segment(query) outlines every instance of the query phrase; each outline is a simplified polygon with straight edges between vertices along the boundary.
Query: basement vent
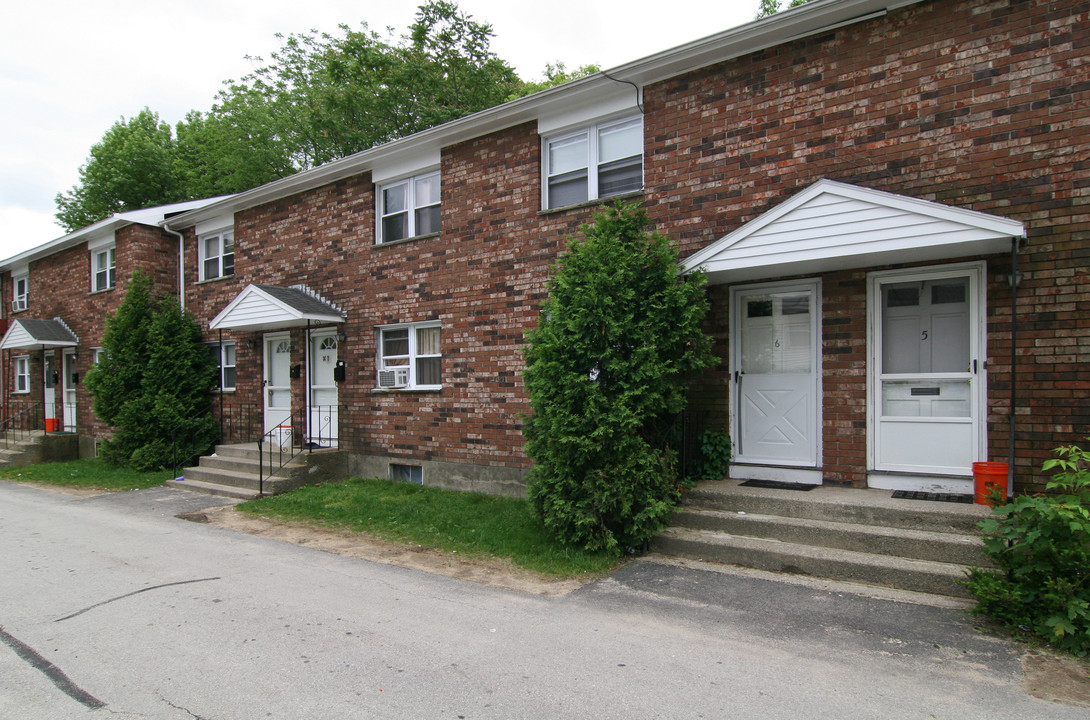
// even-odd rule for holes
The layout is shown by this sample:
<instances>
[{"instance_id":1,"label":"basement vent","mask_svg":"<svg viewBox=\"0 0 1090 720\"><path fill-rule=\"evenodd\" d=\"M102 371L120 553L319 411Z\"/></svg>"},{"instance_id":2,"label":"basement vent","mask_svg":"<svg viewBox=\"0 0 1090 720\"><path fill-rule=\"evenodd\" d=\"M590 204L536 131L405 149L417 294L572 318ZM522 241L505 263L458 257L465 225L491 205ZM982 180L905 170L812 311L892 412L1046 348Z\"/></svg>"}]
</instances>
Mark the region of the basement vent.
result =
<instances>
[{"instance_id":1,"label":"basement vent","mask_svg":"<svg viewBox=\"0 0 1090 720\"><path fill-rule=\"evenodd\" d=\"M391 463L389 466L389 474L390 480L398 482L403 482L422 485L422 467L417 465L408 465Z\"/></svg>"}]
</instances>

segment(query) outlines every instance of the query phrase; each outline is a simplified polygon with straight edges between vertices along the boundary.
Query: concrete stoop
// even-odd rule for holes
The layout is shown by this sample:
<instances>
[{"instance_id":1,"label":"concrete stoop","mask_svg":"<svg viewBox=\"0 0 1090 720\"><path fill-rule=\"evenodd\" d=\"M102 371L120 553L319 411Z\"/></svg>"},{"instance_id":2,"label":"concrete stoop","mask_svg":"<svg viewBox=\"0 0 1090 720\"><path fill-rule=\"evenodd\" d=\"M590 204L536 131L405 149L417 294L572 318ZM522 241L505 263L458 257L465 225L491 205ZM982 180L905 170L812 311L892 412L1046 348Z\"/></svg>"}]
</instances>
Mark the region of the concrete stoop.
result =
<instances>
[{"instance_id":1,"label":"concrete stoop","mask_svg":"<svg viewBox=\"0 0 1090 720\"><path fill-rule=\"evenodd\" d=\"M256 443L230 445L217 445L213 455L201 457L198 466L185 468L180 478L171 482L173 486L211 495L241 499L257 498L262 491L265 495L281 494L304 485L343 478L328 469L342 465L343 453L334 449L323 449L311 453L303 452L269 476L267 452L264 469L267 476L260 482L258 447Z\"/></svg>"},{"instance_id":2,"label":"concrete stoop","mask_svg":"<svg viewBox=\"0 0 1090 720\"><path fill-rule=\"evenodd\" d=\"M652 541L652 548L661 554L694 560L717 562L759 569L955 597L967 597L967 591L956 581L964 579L967 566L989 566L976 524L990 513L984 506L916 500L892 499L890 491L822 486L806 492L743 487L738 480L703 482L687 494L670 527Z\"/></svg>"},{"instance_id":3,"label":"concrete stoop","mask_svg":"<svg viewBox=\"0 0 1090 720\"><path fill-rule=\"evenodd\" d=\"M42 459L42 437L44 433L38 430L28 437L12 438L0 438L0 466L19 466L40 463Z\"/></svg>"}]
</instances>

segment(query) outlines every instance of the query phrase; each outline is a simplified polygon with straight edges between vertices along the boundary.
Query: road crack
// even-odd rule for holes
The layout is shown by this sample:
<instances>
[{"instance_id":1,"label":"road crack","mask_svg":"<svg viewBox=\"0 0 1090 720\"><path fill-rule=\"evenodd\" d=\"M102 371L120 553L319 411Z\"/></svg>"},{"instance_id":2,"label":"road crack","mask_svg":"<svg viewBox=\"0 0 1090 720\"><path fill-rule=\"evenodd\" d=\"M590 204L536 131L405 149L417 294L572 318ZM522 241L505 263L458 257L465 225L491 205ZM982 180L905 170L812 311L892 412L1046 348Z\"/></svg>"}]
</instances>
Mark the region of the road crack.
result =
<instances>
[{"instance_id":1,"label":"road crack","mask_svg":"<svg viewBox=\"0 0 1090 720\"><path fill-rule=\"evenodd\" d=\"M98 607L139 594L153 590L169 587L188 584L218 580L222 578L218 577L213 577L167 583L144 588L131 592L97 603L65 616L57 619L53 622L59 622L76 617Z\"/></svg>"},{"instance_id":2,"label":"road crack","mask_svg":"<svg viewBox=\"0 0 1090 720\"><path fill-rule=\"evenodd\" d=\"M59 668L32 648L9 634L0 626L0 641L7 645L22 659L30 665L46 675L55 686L67 695L90 709L99 709L105 707L106 703L102 702L79 687Z\"/></svg>"}]
</instances>

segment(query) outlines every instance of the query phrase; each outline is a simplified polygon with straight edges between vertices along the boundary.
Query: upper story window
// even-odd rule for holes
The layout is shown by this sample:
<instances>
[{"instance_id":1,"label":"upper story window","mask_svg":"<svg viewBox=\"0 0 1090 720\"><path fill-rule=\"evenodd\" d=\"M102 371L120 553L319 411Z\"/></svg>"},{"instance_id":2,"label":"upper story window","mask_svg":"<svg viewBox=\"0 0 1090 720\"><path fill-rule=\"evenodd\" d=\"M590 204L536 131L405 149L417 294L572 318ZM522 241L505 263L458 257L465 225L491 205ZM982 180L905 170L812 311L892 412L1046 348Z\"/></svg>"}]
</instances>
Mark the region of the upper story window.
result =
<instances>
[{"instance_id":1,"label":"upper story window","mask_svg":"<svg viewBox=\"0 0 1090 720\"><path fill-rule=\"evenodd\" d=\"M441 387L440 323L430 322L386 327L379 329L378 387L385 388L437 389Z\"/></svg>"},{"instance_id":2,"label":"upper story window","mask_svg":"<svg viewBox=\"0 0 1090 720\"><path fill-rule=\"evenodd\" d=\"M13 278L13 288L12 311L15 312L26 310L28 306L29 288L29 275L21 275Z\"/></svg>"},{"instance_id":3,"label":"upper story window","mask_svg":"<svg viewBox=\"0 0 1090 720\"><path fill-rule=\"evenodd\" d=\"M234 245L233 230L223 230L218 232L202 235L199 239L199 254L200 280L207 280L234 275Z\"/></svg>"},{"instance_id":4,"label":"upper story window","mask_svg":"<svg viewBox=\"0 0 1090 720\"><path fill-rule=\"evenodd\" d=\"M14 358L15 383L13 392L18 393L30 393L30 381L29 356L21 356Z\"/></svg>"},{"instance_id":5,"label":"upper story window","mask_svg":"<svg viewBox=\"0 0 1090 720\"><path fill-rule=\"evenodd\" d=\"M111 247L92 250L92 291L100 291L115 287L115 248Z\"/></svg>"},{"instance_id":6,"label":"upper story window","mask_svg":"<svg viewBox=\"0 0 1090 720\"><path fill-rule=\"evenodd\" d=\"M439 170L398 181L379 185L377 194L378 206L378 222L377 235L379 244L439 232L440 226L440 175Z\"/></svg>"},{"instance_id":7,"label":"upper story window","mask_svg":"<svg viewBox=\"0 0 1090 720\"><path fill-rule=\"evenodd\" d=\"M576 131L544 139L545 208L558 208L639 190L643 185L643 131L642 116L595 125Z\"/></svg>"}]
</instances>

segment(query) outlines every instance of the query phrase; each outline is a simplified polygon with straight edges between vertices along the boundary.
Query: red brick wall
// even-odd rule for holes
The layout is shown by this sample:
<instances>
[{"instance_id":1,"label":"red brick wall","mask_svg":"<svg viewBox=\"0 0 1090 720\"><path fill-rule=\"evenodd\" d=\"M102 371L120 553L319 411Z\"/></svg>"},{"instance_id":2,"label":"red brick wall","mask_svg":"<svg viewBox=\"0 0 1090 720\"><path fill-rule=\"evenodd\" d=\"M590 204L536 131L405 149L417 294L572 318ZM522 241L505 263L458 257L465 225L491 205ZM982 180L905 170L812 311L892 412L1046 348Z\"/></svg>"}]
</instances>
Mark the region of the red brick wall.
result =
<instances>
[{"instance_id":1,"label":"red brick wall","mask_svg":"<svg viewBox=\"0 0 1090 720\"><path fill-rule=\"evenodd\" d=\"M27 310L7 315L10 322L21 318L48 319L60 317L79 338L76 367L81 379L76 389L77 423L81 434L96 437L108 436L109 428L95 417L92 411L92 400L82 381L92 363L92 348L101 347L105 318L116 311L124 297L133 270L142 269L150 273L155 293L174 294L177 287L177 240L155 226L130 225L115 231L116 287L95 293L91 288L91 255L85 242L33 262L29 265L29 294ZM42 401L42 375L40 351L31 352L31 391L29 395L13 395L13 358L28 353L12 350L4 352L3 362L5 401L13 407ZM3 284L6 294L2 300L10 308L12 278L6 274ZM55 370L61 371L61 350L54 350ZM61 389L59 383L56 389L57 415L60 418Z\"/></svg>"},{"instance_id":2,"label":"red brick wall","mask_svg":"<svg viewBox=\"0 0 1090 720\"><path fill-rule=\"evenodd\" d=\"M1019 354L1018 475L1030 487L1040 486L1040 478L1030 478L1053 446L1078 440L1090 431L1085 395L1090 386L1086 363L1090 358L1090 293L1081 284L1090 256L1090 85L1086 72L1090 2L998 0L994 2L928 2L894 11L886 16L705 68L645 89L646 202L661 228L677 237L686 255L725 235L823 177L1009 217L1025 223L1029 236L1021 259L1026 278L1019 293ZM865 472L865 374L864 281L859 272L824 277L825 457L828 478L859 484ZM989 258L989 459L1006 460L1009 385L1010 322L1007 256Z\"/></svg>"}]
</instances>

